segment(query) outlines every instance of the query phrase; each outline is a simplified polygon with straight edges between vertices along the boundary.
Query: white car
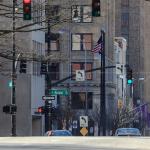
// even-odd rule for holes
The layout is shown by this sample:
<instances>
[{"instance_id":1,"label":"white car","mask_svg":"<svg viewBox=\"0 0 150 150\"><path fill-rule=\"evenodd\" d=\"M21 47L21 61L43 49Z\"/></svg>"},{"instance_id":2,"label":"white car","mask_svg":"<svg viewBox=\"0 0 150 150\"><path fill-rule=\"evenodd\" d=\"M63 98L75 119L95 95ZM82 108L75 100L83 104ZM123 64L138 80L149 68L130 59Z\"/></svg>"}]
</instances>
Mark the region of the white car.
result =
<instances>
[{"instance_id":1,"label":"white car","mask_svg":"<svg viewBox=\"0 0 150 150\"><path fill-rule=\"evenodd\" d=\"M141 136L140 130L137 128L118 128L115 133L115 136Z\"/></svg>"}]
</instances>

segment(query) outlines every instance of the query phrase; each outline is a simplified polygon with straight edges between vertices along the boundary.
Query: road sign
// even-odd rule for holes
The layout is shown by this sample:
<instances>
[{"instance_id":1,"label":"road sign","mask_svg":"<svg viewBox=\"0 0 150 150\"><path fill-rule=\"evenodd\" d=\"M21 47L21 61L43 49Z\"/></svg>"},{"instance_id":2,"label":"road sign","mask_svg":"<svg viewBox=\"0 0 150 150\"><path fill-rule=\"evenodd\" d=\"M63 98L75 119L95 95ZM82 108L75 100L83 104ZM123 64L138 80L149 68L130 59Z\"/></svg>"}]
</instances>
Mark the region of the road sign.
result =
<instances>
[{"instance_id":1,"label":"road sign","mask_svg":"<svg viewBox=\"0 0 150 150\"><path fill-rule=\"evenodd\" d=\"M69 91L66 89L60 90L52 89L51 91L50 89L50 94L53 95L57 95L68 96L69 95Z\"/></svg>"},{"instance_id":2,"label":"road sign","mask_svg":"<svg viewBox=\"0 0 150 150\"><path fill-rule=\"evenodd\" d=\"M80 127L88 127L88 116L80 116Z\"/></svg>"},{"instance_id":3,"label":"road sign","mask_svg":"<svg viewBox=\"0 0 150 150\"><path fill-rule=\"evenodd\" d=\"M73 120L72 124L72 128L77 128L77 120Z\"/></svg>"},{"instance_id":4,"label":"road sign","mask_svg":"<svg viewBox=\"0 0 150 150\"><path fill-rule=\"evenodd\" d=\"M83 127L80 131L80 132L83 136L87 135L88 131L87 129Z\"/></svg>"},{"instance_id":5,"label":"road sign","mask_svg":"<svg viewBox=\"0 0 150 150\"><path fill-rule=\"evenodd\" d=\"M45 100L55 100L55 96L42 96L42 99Z\"/></svg>"},{"instance_id":6,"label":"road sign","mask_svg":"<svg viewBox=\"0 0 150 150\"><path fill-rule=\"evenodd\" d=\"M122 74L122 64L116 64L116 73L117 75Z\"/></svg>"},{"instance_id":7,"label":"road sign","mask_svg":"<svg viewBox=\"0 0 150 150\"><path fill-rule=\"evenodd\" d=\"M118 99L118 108L120 108L120 110L123 106L123 101L120 99Z\"/></svg>"},{"instance_id":8,"label":"road sign","mask_svg":"<svg viewBox=\"0 0 150 150\"><path fill-rule=\"evenodd\" d=\"M83 70L76 70L76 81L85 81L85 71Z\"/></svg>"}]
</instances>

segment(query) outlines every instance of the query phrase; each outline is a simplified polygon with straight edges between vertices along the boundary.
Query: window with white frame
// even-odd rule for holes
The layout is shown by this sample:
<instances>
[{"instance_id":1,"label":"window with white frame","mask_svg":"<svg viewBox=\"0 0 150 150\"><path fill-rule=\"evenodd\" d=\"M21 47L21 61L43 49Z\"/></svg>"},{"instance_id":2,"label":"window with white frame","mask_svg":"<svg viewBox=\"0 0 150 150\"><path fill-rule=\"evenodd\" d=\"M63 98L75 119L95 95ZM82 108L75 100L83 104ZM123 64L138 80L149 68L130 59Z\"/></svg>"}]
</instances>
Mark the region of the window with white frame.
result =
<instances>
[{"instance_id":1,"label":"window with white frame","mask_svg":"<svg viewBox=\"0 0 150 150\"><path fill-rule=\"evenodd\" d=\"M72 34L72 50L80 50L78 51L83 50L91 50L92 46L92 34L90 33L79 33L75 34Z\"/></svg>"},{"instance_id":2,"label":"window with white frame","mask_svg":"<svg viewBox=\"0 0 150 150\"><path fill-rule=\"evenodd\" d=\"M72 20L73 22L84 23L88 23L92 22L92 7L91 6L87 6L83 5L79 6L75 5L74 7L73 5L71 11L72 9Z\"/></svg>"}]
</instances>

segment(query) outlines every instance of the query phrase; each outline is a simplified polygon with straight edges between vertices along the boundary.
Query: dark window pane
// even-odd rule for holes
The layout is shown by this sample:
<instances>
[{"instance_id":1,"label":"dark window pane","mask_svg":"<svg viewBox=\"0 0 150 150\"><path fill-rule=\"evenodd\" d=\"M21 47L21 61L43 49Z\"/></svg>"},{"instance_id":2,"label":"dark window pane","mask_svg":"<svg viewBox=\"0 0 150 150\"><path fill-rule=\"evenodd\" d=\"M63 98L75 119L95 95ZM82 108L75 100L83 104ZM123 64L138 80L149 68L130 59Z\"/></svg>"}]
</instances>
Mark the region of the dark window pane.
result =
<instances>
[{"instance_id":1,"label":"dark window pane","mask_svg":"<svg viewBox=\"0 0 150 150\"><path fill-rule=\"evenodd\" d=\"M51 63L53 64L49 65L49 75L52 81L53 80L59 80L59 63Z\"/></svg>"},{"instance_id":2,"label":"dark window pane","mask_svg":"<svg viewBox=\"0 0 150 150\"><path fill-rule=\"evenodd\" d=\"M70 99L72 100L71 104L73 109L86 109L86 92L72 92L71 95L72 98ZM87 95L87 105L88 109L92 109L93 105L92 98L92 92L88 92Z\"/></svg>"}]
</instances>

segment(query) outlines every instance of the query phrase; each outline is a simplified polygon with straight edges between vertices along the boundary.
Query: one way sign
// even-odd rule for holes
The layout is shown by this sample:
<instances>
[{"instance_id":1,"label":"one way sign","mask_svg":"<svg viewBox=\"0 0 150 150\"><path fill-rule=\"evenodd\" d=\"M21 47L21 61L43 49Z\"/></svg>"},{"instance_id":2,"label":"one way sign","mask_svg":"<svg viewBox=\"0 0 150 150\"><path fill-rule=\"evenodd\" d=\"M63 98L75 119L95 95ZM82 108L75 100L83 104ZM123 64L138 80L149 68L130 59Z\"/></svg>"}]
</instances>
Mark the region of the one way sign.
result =
<instances>
[{"instance_id":1,"label":"one way sign","mask_svg":"<svg viewBox=\"0 0 150 150\"><path fill-rule=\"evenodd\" d=\"M45 100L55 100L55 96L42 96L42 99Z\"/></svg>"},{"instance_id":2,"label":"one way sign","mask_svg":"<svg viewBox=\"0 0 150 150\"><path fill-rule=\"evenodd\" d=\"M85 81L85 71L83 70L76 70L76 81Z\"/></svg>"}]
</instances>

